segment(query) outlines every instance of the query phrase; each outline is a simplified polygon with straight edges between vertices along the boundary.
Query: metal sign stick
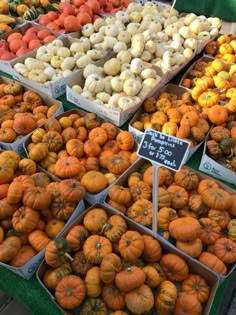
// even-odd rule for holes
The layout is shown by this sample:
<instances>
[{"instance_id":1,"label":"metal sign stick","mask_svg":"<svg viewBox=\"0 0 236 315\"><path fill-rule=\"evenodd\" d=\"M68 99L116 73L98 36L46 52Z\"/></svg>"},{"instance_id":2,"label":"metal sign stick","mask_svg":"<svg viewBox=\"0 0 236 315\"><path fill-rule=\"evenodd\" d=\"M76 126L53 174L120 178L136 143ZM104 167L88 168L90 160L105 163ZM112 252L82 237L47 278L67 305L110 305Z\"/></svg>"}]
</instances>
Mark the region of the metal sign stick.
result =
<instances>
[{"instance_id":1,"label":"metal sign stick","mask_svg":"<svg viewBox=\"0 0 236 315\"><path fill-rule=\"evenodd\" d=\"M159 165L155 163L152 163L153 167L153 184L152 191L153 201L152 224L152 230L153 236L156 236L157 230L157 221L158 203L158 195L159 177L158 175L159 171Z\"/></svg>"}]
</instances>

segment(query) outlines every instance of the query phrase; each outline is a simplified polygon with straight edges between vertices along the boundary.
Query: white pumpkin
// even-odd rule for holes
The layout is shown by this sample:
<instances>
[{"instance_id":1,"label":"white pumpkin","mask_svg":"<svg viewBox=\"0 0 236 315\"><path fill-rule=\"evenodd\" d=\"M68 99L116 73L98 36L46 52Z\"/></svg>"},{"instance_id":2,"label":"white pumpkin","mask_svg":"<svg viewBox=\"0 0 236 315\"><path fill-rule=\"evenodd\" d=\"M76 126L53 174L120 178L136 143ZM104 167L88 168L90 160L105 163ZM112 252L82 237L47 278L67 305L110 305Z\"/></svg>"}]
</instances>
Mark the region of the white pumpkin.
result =
<instances>
[{"instance_id":1,"label":"white pumpkin","mask_svg":"<svg viewBox=\"0 0 236 315\"><path fill-rule=\"evenodd\" d=\"M197 18L193 20L189 26L190 31L196 34L198 34L204 30L204 28L203 21L201 19Z\"/></svg>"},{"instance_id":2,"label":"white pumpkin","mask_svg":"<svg viewBox=\"0 0 236 315\"><path fill-rule=\"evenodd\" d=\"M105 92L100 92L96 94L96 99L98 99L103 103L108 103L109 100L111 96L109 96L111 95Z\"/></svg>"},{"instance_id":3,"label":"white pumpkin","mask_svg":"<svg viewBox=\"0 0 236 315\"><path fill-rule=\"evenodd\" d=\"M117 38L119 42L120 41L126 43L124 44L129 44L131 41L131 37L130 33L125 30L121 30L118 34Z\"/></svg>"},{"instance_id":4,"label":"white pumpkin","mask_svg":"<svg viewBox=\"0 0 236 315\"><path fill-rule=\"evenodd\" d=\"M138 94L142 87L142 85L138 80L134 79L127 79L126 81L125 79L123 86L123 90L127 96L136 96Z\"/></svg>"},{"instance_id":5,"label":"white pumpkin","mask_svg":"<svg viewBox=\"0 0 236 315\"><path fill-rule=\"evenodd\" d=\"M155 56L158 58L162 58L163 55L165 51L164 48L164 44L162 43L157 43L156 45Z\"/></svg>"},{"instance_id":6,"label":"white pumpkin","mask_svg":"<svg viewBox=\"0 0 236 315\"><path fill-rule=\"evenodd\" d=\"M78 53L84 53L84 48L81 42L73 42L70 46L70 51L72 56L73 56Z\"/></svg>"},{"instance_id":7,"label":"white pumpkin","mask_svg":"<svg viewBox=\"0 0 236 315\"><path fill-rule=\"evenodd\" d=\"M86 67L89 64L93 63L92 59L87 55L85 53L84 55L80 57L80 58L76 60L76 66L81 69L82 68Z\"/></svg>"},{"instance_id":8,"label":"white pumpkin","mask_svg":"<svg viewBox=\"0 0 236 315\"><path fill-rule=\"evenodd\" d=\"M64 60L64 58L59 56L53 56L50 61L51 66L56 69L61 68L61 65Z\"/></svg>"},{"instance_id":9,"label":"white pumpkin","mask_svg":"<svg viewBox=\"0 0 236 315\"><path fill-rule=\"evenodd\" d=\"M64 44L62 40L58 39L54 39L53 41L49 43L51 46L58 47L63 47Z\"/></svg>"},{"instance_id":10,"label":"white pumpkin","mask_svg":"<svg viewBox=\"0 0 236 315\"><path fill-rule=\"evenodd\" d=\"M63 70L62 73L63 78L67 77L73 74L73 71L72 71L68 69L67 70Z\"/></svg>"},{"instance_id":11,"label":"white pumpkin","mask_svg":"<svg viewBox=\"0 0 236 315\"><path fill-rule=\"evenodd\" d=\"M48 66L45 66L44 72L47 76L49 81L50 80L51 80L54 75L56 74L56 70L50 65L46 65Z\"/></svg>"},{"instance_id":12,"label":"white pumpkin","mask_svg":"<svg viewBox=\"0 0 236 315\"><path fill-rule=\"evenodd\" d=\"M98 18L94 21L93 25L94 29L96 32L100 30L99 29L102 27L100 26L105 26L106 24L105 20L102 18Z\"/></svg>"},{"instance_id":13,"label":"white pumpkin","mask_svg":"<svg viewBox=\"0 0 236 315\"><path fill-rule=\"evenodd\" d=\"M124 11L118 11L117 13L116 11L115 17L116 15L116 19L120 21L124 24L128 23L130 20L130 18L128 12Z\"/></svg>"},{"instance_id":14,"label":"white pumpkin","mask_svg":"<svg viewBox=\"0 0 236 315\"><path fill-rule=\"evenodd\" d=\"M116 37L118 35L119 31L119 27L115 24L110 24L106 26L105 29L105 35L108 36Z\"/></svg>"},{"instance_id":15,"label":"white pumpkin","mask_svg":"<svg viewBox=\"0 0 236 315\"><path fill-rule=\"evenodd\" d=\"M185 48L183 52L183 54L185 57L185 58L189 60L190 59L193 57L193 53L192 49L188 48Z\"/></svg>"},{"instance_id":16,"label":"white pumpkin","mask_svg":"<svg viewBox=\"0 0 236 315\"><path fill-rule=\"evenodd\" d=\"M187 26L189 26L192 22L194 20L198 17L197 16L195 13L191 13L187 14L187 15L183 17L183 23Z\"/></svg>"},{"instance_id":17,"label":"white pumpkin","mask_svg":"<svg viewBox=\"0 0 236 315\"><path fill-rule=\"evenodd\" d=\"M200 32L197 37L199 41L200 40L202 41L209 40L211 38L211 34L209 32L203 31L204 32Z\"/></svg>"},{"instance_id":18,"label":"white pumpkin","mask_svg":"<svg viewBox=\"0 0 236 315\"><path fill-rule=\"evenodd\" d=\"M148 28L149 32L156 36L156 34L162 30L162 26L160 22L158 21L153 21L155 22L151 22Z\"/></svg>"},{"instance_id":19,"label":"white pumpkin","mask_svg":"<svg viewBox=\"0 0 236 315\"><path fill-rule=\"evenodd\" d=\"M113 24L115 23L116 19L115 15L113 15L115 16L111 15L107 17L105 21L106 21L106 25Z\"/></svg>"},{"instance_id":20,"label":"white pumpkin","mask_svg":"<svg viewBox=\"0 0 236 315\"><path fill-rule=\"evenodd\" d=\"M36 59L31 57L27 57L24 62L25 65L28 70L40 69L42 70L44 69L44 65L42 61Z\"/></svg>"},{"instance_id":21,"label":"white pumpkin","mask_svg":"<svg viewBox=\"0 0 236 315\"><path fill-rule=\"evenodd\" d=\"M94 33L90 35L89 39L92 44L95 44L100 43L104 40L104 36L100 33Z\"/></svg>"},{"instance_id":22,"label":"white pumpkin","mask_svg":"<svg viewBox=\"0 0 236 315\"><path fill-rule=\"evenodd\" d=\"M72 88L72 90L78 94L81 94L83 90L81 87L82 86L80 86L76 84L77 85L73 85Z\"/></svg>"},{"instance_id":23,"label":"white pumpkin","mask_svg":"<svg viewBox=\"0 0 236 315\"><path fill-rule=\"evenodd\" d=\"M122 64L126 63L129 64L131 62L132 56L130 52L131 51L125 50L121 50L123 51L119 51L116 57L120 62Z\"/></svg>"},{"instance_id":24,"label":"white pumpkin","mask_svg":"<svg viewBox=\"0 0 236 315\"><path fill-rule=\"evenodd\" d=\"M197 47L197 40L194 38L187 38L186 40L185 38L184 44L184 48L189 48L193 50L195 50Z\"/></svg>"},{"instance_id":25,"label":"white pumpkin","mask_svg":"<svg viewBox=\"0 0 236 315\"><path fill-rule=\"evenodd\" d=\"M122 80L124 81L130 78L135 79L135 74L129 69L122 71L120 74L121 81Z\"/></svg>"},{"instance_id":26,"label":"white pumpkin","mask_svg":"<svg viewBox=\"0 0 236 315\"><path fill-rule=\"evenodd\" d=\"M122 63L124 64L121 64L120 72L122 72L126 70L130 70L130 64L126 63Z\"/></svg>"},{"instance_id":27,"label":"white pumpkin","mask_svg":"<svg viewBox=\"0 0 236 315\"><path fill-rule=\"evenodd\" d=\"M103 70L103 68L101 67L96 66L98 65L93 64L90 64L86 65L83 71L83 76L85 79L91 74L98 74L102 76Z\"/></svg>"},{"instance_id":28,"label":"white pumpkin","mask_svg":"<svg viewBox=\"0 0 236 315\"><path fill-rule=\"evenodd\" d=\"M125 51L127 50L127 46L124 42L120 41L117 41L114 46L113 49L113 50L115 53L119 53L121 51Z\"/></svg>"},{"instance_id":29,"label":"white pumpkin","mask_svg":"<svg viewBox=\"0 0 236 315\"><path fill-rule=\"evenodd\" d=\"M94 61L96 61L102 58L104 54L105 53L101 50L97 49L90 49L92 50L88 50L86 54L87 54L87 56L91 58Z\"/></svg>"},{"instance_id":30,"label":"white pumpkin","mask_svg":"<svg viewBox=\"0 0 236 315\"><path fill-rule=\"evenodd\" d=\"M127 10L126 8L127 13L131 13L136 11L141 12L143 8L142 9L142 4L137 2L130 2L128 5Z\"/></svg>"},{"instance_id":31,"label":"white pumpkin","mask_svg":"<svg viewBox=\"0 0 236 315\"><path fill-rule=\"evenodd\" d=\"M54 55L54 53L52 52L47 52L43 54L36 54L36 59L37 59L43 62L50 62L50 61Z\"/></svg>"},{"instance_id":32,"label":"white pumpkin","mask_svg":"<svg viewBox=\"0 0 236 315\"><path fill-rule=\"evenodd\" d=\"M135 74L140 74L144 68L144 64L142 60L139 58L136 58L132 59L132 60L130 64L130 70Z\"/></svg>"},{"instance_id":33,"label":"white pumpkin","mask_svg":"<svg viewBox=\"0 0 236 315\"><path fill-rule=\"evenodd\" d=\"M129 14L130 22L137 23L141 22L142 18L142 16L141 12L137 11L133 11L135 12L132 12Z\"/></svg>"},{"instance_id":34,"label":"white pumpkin","mask_svg":"<svg viewBox=\"0 0 236 315\"><path fill-rule=\"evenodd\" d=\"M71 52L69 48L62 46L64 47L59 47L56 52L56 55L60 57L64 57L63 58L71 56Z\"/></svg>"},{"instance_id":35,"label":"white pumpkin","mask_svg":"<svg viewBox=\"0 0 236 315\"><path fill-rule=\"evenodd\" d=\"M150 68L145 68L147 69L143 69L140 74L140 75L143 80L149 78L153 78L155 79L157 74L155 70Z\"/></svg>"},{"instance_id":36,"label":"white pumpkin","mask_svg":"<svg viewBox=\"0 0 236 315\"><path fill-rule=\"evenodd\" d=\"M111 75L113 76L117 75L120 71L120 67L121 67L120 61L116 58L112 58L110 59L104 63L103 67L104 71L107 75Z\"/></svg>"},{"instance_id":37,"label":"white pumpkin","mask_svg":"<svg viewBox=\"0 0 236 315\"><path fill-rule=\"evenodd\" d=\"M179 38L179 40L173 40L170 44L171 47L176 51L180 51L182 47L182 42Z\"/></svg>"},{"instance_id":38,"label":"white pumpkin","mask_svg":"<svg viewBox=\"0 0 236 315\"><path fill-rule=\"evenodd\" d=\"M215 27L219 29L220 29L222 25L222 21L217 17L208 17L208 20L213 28L215 28Z\"/></svg>"},{"instance_id":39,"label":"white pumpkin","mask_svg":"<svg viewBox=\"0 0 236 315\"><path fill-rule=\"evenodd\" d=\"M158 83L156 78L146 78L148 79L144 79L143 82L143 86L145 86L145 85L149 87L151 89L153 89L157 84Z\"/></svg>"},{"instance_id":40,"label":"white pumpkin","mask_svg":"<svg viewBox=\"0 0 236 315\"><path fill-rule=\"evenodd\" d=\"M113 92L111 85L111 82L112 76L106 76L104 79L104 86L105 84L104 88L104 92L108 93L110 96Z\"/></svg>"},{"instance_id":41,"label":"white pumpkin","mask_svg":"<svg viewBox=\"0 0 236 315\"><path fill-rule=\"evenodd\" d=\"M118 105L122 110L126 110L129 109L134 106L140 103L141 101L142 100L138 97L130 97L125 96L121 97L118 101Z\"/></svg>"},{"instance_id":42,"label":"white pumpkin","mask_svg":"<svg viewBox=\"0 0 236 315\"><path fill-rule=\"evenodd\" d=\"M167 42L169 39L168 35L163 31L161 31L157 33L157 39L161 42Z\"/></svg>"},{"instance_id":43,"label":"white pumpkin","mask_svg":"<svg viewBox=\"0 0 236 315\"><path fill-rule=\"evenodd\" d=\"M137 33L139 29L139 25L140 27L139 23L130 23L128 24L126 29L129 34L130 32L131 37L132 36L136 34L137 34Z\"/></svg>"},{"instance_id":44,"label":"white pumpkin","mask_svg":"<svg viewBox=\"0 0 236 315\"><path fill-rule=\"evenodd\" d=\"M156 49L156 42L153 40L148 40L145 44L145 51L146 49L149 53L154 54Z\"/></svg>"},{"instance_id":45,"label":"white pumpkin","mask_svg":"<svg viewBox=\"0 0 236 315\"><path fill-rule=\"evenodd\" d=\"M145 46L145 45L144 41L135 41L134 43L133 41L131 47L130 52L131 54L134 58L139 57L141 56L144 50Z\"/></svg>"},{"instance_id":46,"label":"white pumpkin","mask_svg":"<svg viewBox=\"0 0 236 315\"><path fill-rule=\"evenodd\" d=\"M166 34L170 37L171 37L176 33L178 32L178 28L173 24L171 24L167 26L164 30Z\"/></svg>"},{"instance_id":47,"label":"white pumpkin","mask_svg":"<svg viewBox=\"0 0 236 315\"><path fill-rule=\"evenodd\" d=\"M150 52L144 49L143 53L141 54L140 59L141 59L146 62L150 62L153 56Z\"/></svg>"},{"instance_id":48,"label":"white pumpkin","mask_svg":"<svg viewBox=\"0 0 236 315\"><path fill-rule=\"evenodd\" d=\"M96 74L90 74L86 79L85 81L84 88L94 94L96 94L103 91L104 89L104 83L103 79L100 75Z\"/></svg>"},{"instance_id":49,"label":"white pumpkin","mask_svg":"<svg viewBox=\"0 0 236 315\"><path fill-rule=\"evenodd\" d=\"M124 96L124 93L114 93L109 99L108 104L113 106L118 107L118 102L120 98Z\"/></svg>"},{"instance_id":50,"label":"white pumpkin","mask_svg":"<svg viewBox=\"0 0 236 315\"><path fill-rule=\"evenodd\" d=\"M91 23L90 23L83 25L83 26L81 30L82 35L88 37L89 37L95 32L94 25Z\"/></svg>"},{"instance_id":51,"label":"white pumpkin","mask_svg":"<svg viewBox=\"0 0 236 315\"><path fill-rule=\"evenodd\" d=\"M149 86L145 85L144 85L140 91L137 96L142 100L150 93L151 89Z\"/></svg>"},{"instance_id":52,"label":"white pumpkin","mask_svg":"<svg viewBox=\"0 0 236 315\"><path fill-rule=\"evenodd\" d=\"M81 94L81 96L89 100L93 101L94 100L94 96L93 93L92 93L89 91L85 89L84 88Z\"/></svg>"},{"instance_id":53,"label":"white pumpkin","mask_svg":"<svg viewBox=\"0 0 236 315\"><path fill-rule=\"evenodd\" d=\"M112 78L110 82L111 83L111 87L114 92L121 92L123 91L123 87L124 81L119 77L121 76L116 76Z\"/></svg>"},{"instance_id":54,"label":"white pumpkin","mask_svg":"<svg viewBox=\"0 0 236 315\"><path fill-rule=\"evenodd\" d=\"M29 71L28 75L28 79L35 82L42 83L46 83L48 79L47 76L42 69L31 69L33 70Z\"/></svg>"},{"instance_id":55,"label":"white pumpkin","mask_svg":"<svg viewBox=\"0 0 236 315\"><path fill-rule=\"evenodd\" d=\"M90 39L84 36L83 36L79 38L80 42L80 45L81 43L84 52L87 52L90 48L91 50L91 44Z\"/></svg>"},{"instance_id":56,"label":"white pumpkin","mask_svg":"<svg viewBox=\"0 0 236 315\"><path fill-rule=\"evenodd\" d=\"M182 65L187 61L185 56L183 56L185 55L178 52L177 52L173 54L172 59L173 60L175 65L181 66Z\"/></svg>"},{"instance_id":57,"label":"white pumpkin","mask_svg":"<svg viewBox=\"0 0 236 315\"><path fill-rule=\"evenodd\" d=\"M24 77L27 78L28 76L29 71L26 66L22 63L16 63L13 67L16 72L20 74Z\"/></svg>"},{"instance_id":58,"label":"white pumpkin","mask_svg":"<svg viewBox=\"0 0 236 315\"><path fill-rule=\"evenodd\" d=\"M191 38L192 33L189 27L190 26L184 26L180 28L179 29L178 31L180 35L185 39L189 38L190 36Z\"/></svg>"},{"instance_id":59,"label":"white pumpkin","mask_svg":"<svg viewBox=\"0 0 236 315\"><path fill-rule=\"evenodd\" d=\"M61 65L61 69L64 71L65 70L72 70L75 66L75 59L72 57L68 57L64 58L64 59Z\"/></svg>"},{"instance_id":60,"label":"white pumpkin","mask_svg":"<svg viewBox=\"0 0 236 315\"><path fill-rule=\"evenodd\" d=\"M112 50L116 42L118 41L117 38L110 36L104 36L104 39L102 45L102 49L105 51Z\"/></svg>"}]
</instances>

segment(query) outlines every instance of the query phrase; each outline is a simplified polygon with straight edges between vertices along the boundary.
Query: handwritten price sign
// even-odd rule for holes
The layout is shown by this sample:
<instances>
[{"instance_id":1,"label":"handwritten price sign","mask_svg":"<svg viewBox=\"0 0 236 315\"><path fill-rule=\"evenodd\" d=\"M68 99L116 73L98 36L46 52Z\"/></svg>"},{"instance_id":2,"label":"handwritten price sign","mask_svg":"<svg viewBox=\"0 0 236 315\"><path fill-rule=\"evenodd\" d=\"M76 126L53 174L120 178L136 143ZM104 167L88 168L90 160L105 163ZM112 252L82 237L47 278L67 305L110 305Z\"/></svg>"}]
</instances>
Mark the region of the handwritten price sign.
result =
<instances>
[{"instance_id":1,"label":"handwritten price sign","mask_svg":"<svg viewBox=\"0 0 236 315\"><path fill-rule=\"evenodd\" d=\"M189 142L183 140L172 136L166 135L160 132L156 131L152 129L146 129L143 137L138 149L137 153L139 156L152 161L152 162L166 167L176 171L180 169L183 162L188 152L189 146Z\"/></svg>"}]
</instances>

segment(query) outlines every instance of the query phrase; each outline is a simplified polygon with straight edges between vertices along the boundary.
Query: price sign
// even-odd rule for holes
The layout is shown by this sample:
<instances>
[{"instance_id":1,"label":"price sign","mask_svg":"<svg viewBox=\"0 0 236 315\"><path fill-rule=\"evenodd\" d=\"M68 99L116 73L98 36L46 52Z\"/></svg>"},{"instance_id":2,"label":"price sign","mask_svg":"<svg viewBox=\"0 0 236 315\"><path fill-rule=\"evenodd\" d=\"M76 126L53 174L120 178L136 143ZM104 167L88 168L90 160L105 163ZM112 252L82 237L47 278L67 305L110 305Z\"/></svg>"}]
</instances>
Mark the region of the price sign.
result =
<instances>
[{"instance_id":1,"label":"price sign","mask_svg":"<svg viewBox=\"0 0 236 315\"><path fill-rule=\"evenodd\" d=\"M189 142L172 136L166 135L162 133L152 129L146 129L144 135L140 144L137 152L138 156L139 156L152 161L152 162L163 166L176 171L180 169L183 162L188 152L189 146Z\"/></svg>"}]
</instances>

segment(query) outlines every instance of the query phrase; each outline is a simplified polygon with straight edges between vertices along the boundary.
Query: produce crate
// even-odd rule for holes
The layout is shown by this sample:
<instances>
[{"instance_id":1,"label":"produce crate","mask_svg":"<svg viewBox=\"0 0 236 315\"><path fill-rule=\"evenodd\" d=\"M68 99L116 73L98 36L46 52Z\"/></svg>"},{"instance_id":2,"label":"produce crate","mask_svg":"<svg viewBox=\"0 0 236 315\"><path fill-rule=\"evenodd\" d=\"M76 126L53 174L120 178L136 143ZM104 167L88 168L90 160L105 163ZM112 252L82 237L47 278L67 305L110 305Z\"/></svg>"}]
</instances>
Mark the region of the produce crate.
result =
<instances>
[{"instance_id":1,"label":"produce crate","mask_svg":"<svg viewBox=\"0 0 236 315\"><path fill-rule=\"evenodd\" d=\"M208 300L203 306L203 310L202 314L205 315L209 314L210 309L214 299L219 282L217 276L196 261L180 253L167 243L165 242L157 235L156 238L159 242L162 248L162 254L170 253L175 254L182 258L186 262L189 267L189 272L196 274L204 278L207 282L210 287L210 295ZM57 306L64 314L72 314L79 313L80 307L70 310L66 310L59 306L54 296L54 292L46 288L43 282L43 276L45 272L49 267L44 259L36 273L37 279L44 290L48 293L52 300ZM106 211L109 217L113 215L118 215L117 211L110 208L103 204L96 203L74 221L72 225L61 235L65 237L68 233L71 228L77 225L82 224L85 214L89 211L94 208L101 208ZM151 235L141 226L136 224L132 221L127 218L125 218L126 223L129 230L137 231L142 235ZM176 282L177 290L181 290L178 282L177 284ZM107 312L110 313L110 311Z\"/></svg>"},{"instance_id":2,"label":"produce crate","mask_svg":"<svg viewBox=\"0 0 236 315\"><path fill-rule=\"evenodd\" d=\"M40 95L45 103L45 105L52 106L50 105L55 105L59 106L54 116L56 116L64 112L63 106L61 102L55 99L40 91L40 92L30 87L23 83L21 83L25 91L32 90L33 90ZM20 154L24 154L25 152L24 147L23 149L23 144L27 137L27 135L22 137L11 143L0 142L0 148L1 148L5 150L14 150ZM14 80L6 78L7 77L0 77L0 83L7 83L9 84L14 82Z\"/></svg>"},{"instance_id":3,"label":"produce crate","mask_svg":"<svg viewBox=\"0 0 236 315\"><path fill-rule=\"evenodd\" d=\"M22 22L18 25L19 26L13 29L13 30L3 34L4 35L0 35L0 41L3 40L7 40L8 36L14 33L19 33L23 35L24 35L26 31L30 28L34 26L37 30L48 30L53 36L54 34L57 38L60 34L52 30L49 30L46 28L40 25L36 24L32 22ZM0 66L2 71L8 74L12 75L12 69L10 63L10 61L5 61L0 59ZM17 58L17 57L11 60L12 61ZM21 19L20 19L21 21L23 20Z\"/></svg>"},{"instance_id":4,"label":"produce crate","mask_svg":"<svg viewBox=\"0 0 236 315\"><path fill-rule=\"evenodd\" d=\"M98 193L94 194L86 192L85 196L85 200L91 205L97 202L102 202L104 199L107 192L107 190L109 186L109 183L108 186L103 190ZM56 117L57 121L58 120L62 117L65 117L70 115L71 114L78 114L82 116L85 116L86 112L82 110L76 109L72 109L70 110L65 112ZM29 144L31 141L31 135L29 135L25 140L23 144L26 154L28 155L28 151L27 148ZM135 142L134 146L133 151L136 151L137 149L137 143ZM103 173L108 172L108 171L102 168L100 168L100 171ZM118 131L121 131L119 128ZM42 126L41 126L42 128L44 127Z\"/></svg>"},{"instance_id":5,"label":"produce crate","mask_svg":"<svg viewBox=\"0 0 236 315\"><path fill-rule=\"evenodd\" d=\"M29 80L29 79L24 77L17 72L13 69L14 65L18 63L24 63L24 60L28 57L30 57L35 58L37 49L35 50L30 52L11 61L10 60L11 72L13 78L31 87L41 91L46 94L47 94L52 97L57 98L63 94L64 94L66 90L66 86L67 82L71 79L72 75L70 75L61 79L54 81L49 81L45 83L40 83L33 81ZM71 37L61 36L57 39L61 39L65 47L69 47L73 42L78 42L78 39L75 39ZM79 69L75 71L78 73L82 70Z\"/></svg>"},{"instance_id":6,"label":"produce crate","mask_svg":"<svg viewBox=\"0 0 236 315\"><path fill-rule=\"evenodd\" d=\"M153 233L157 237L162 239L164 243L173 248L178 252L192 259L203 266L211 272L215 274L218 278L221 284L235 269L236 264L232 264L227 266L227 274L224 276L212 270L194 258L192 258L184 252L175 246L175 240L171 237L166 237L164 231L158 230L158 226L156 235L152 230L152 226L145 226L138 223L140 225L149 233ZM128 176L133 173L139 171L141 167L150 162L142 158L137 161L118 179L114 184L119 186L128 187L127 184ZM218 183L219 187L228 192L232 195L236 195L236 191L224 184L215 180ZM113 207L108 203L109 197L107 193L104 204L108 207L112 208L119 212L122 216L127 217L124 213ZM198 171L193 170L198 176L200 180L203 179L209 179L210 177ZM153 190L152 192L152 203L156 197L155 195L153 198ZM232 219L236 218L231 214ZM173 175L176 173L171 171ZM178 212L177 208L175 212ZM201 215L198 217L201 218ZM192 169L188 167L188 169ZM158 214L158 208L157 211Z\"/></svg>"},{"instance_id":7,"label":"produce crate","mask_svg":"<svg viewBox=\"0 0 236 315\"><path fill-rule=\"evenodd\" d=\"M134 115L132 119L130 120L128 128L129 131L134 137L137 142L140 143L144 134L145 133L137 129L132 126L134 122L138 120L142 113L144 112L142 107L138 109L138 110ZM163 87L163 88L153 95L153 97L157 99L161 93L165 93L165 92L177 95L178 97L183 94L183 93L188 91L186 88L182 87L169 83ZM203 141L199 143L194 147L190 149L186 158L184 161L185 164L197 150L201 145Z\"/></svg>"},{"instance_id":8,"label":"produce crate","mask_svg":"<svg viewBox=\"0 0 236 315\"><path fill-rule=\"evenodd\" d=\"M35 256L22 266L20 267L16 267L11 265L7 263L0 262L0 266L1 266L26 279L30 279L35 273L43 259L45 249L39 251ZM77 217L79 217L85 210L85 206L83 198L75 207L73 212L67 221L66 221L64 226L57 235L61 235L74 221ZM39 166L37 166L37 172L41 172L45 174L50 178L51 182L57 182L60 180L59 179L48 172L44 170ZM4 150L0 150L0 156L1 154ZM6 233L9 231L7 229Z\"/></svg>"},{"instance_id":9,"label":"produce crate","mask_svg":"<svg viewBox=\"0 0 236 315\"><path fill-rule=\"evenodd\" d=\"M95 113L99 116L112 123L119 127L123 125L137 110L141 106L142 102L140 102L133 106L127 109L123 110L119 110L111 109L102 105L100 105L83 97L72 89L72 86L76 84L83 88L85 81L82 71L78 73L74 74L70 81L69 80L66 86L66 96L67 100L79 107L88 111ZM161 78L160 82L144 97L146 98L150 96L163 87L167 81L167 72L158 67L154 66L150 64L146 63L148 67L154 69ZM106 57L96 62L96 65L102 67L107 60L114 56L113 54Z\"/></svg>"},{"instance_id":10,"label":"produce crate","mask_svg":"<svg viewBox=\"0 0 236 315\"><path fill-rule=\"evenodd\" d=\"M229 183L234 184L236 183L236 172L226 167L225 168L225 164L227 159L226 155L225 158L222 157L216 161L207 154L206 146L206 142L210 137L209 133L208 135L205 142L202 156L199 167L199 170L211 176Z\"/></svg>"}]
</instances>

